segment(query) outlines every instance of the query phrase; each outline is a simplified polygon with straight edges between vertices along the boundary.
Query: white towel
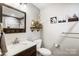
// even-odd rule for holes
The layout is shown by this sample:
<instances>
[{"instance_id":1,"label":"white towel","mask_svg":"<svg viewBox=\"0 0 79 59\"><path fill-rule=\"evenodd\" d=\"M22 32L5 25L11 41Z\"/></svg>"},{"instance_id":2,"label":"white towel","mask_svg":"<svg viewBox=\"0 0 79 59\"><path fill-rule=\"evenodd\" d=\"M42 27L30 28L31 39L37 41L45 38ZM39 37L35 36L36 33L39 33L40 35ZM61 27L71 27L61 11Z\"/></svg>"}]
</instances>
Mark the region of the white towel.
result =
<instances>
[{"instance_id":1,"label":"white towel","mask_svg":"<svg viewBox=\"0 0 79 59\"><path fill-rule=\"evenodd\" d=\"M2 55L6 55L5 54L7 51L7 49L5 41L4 33L1 33L0 40L0 46L2 54Z\"/></svg>"}]
</instances>

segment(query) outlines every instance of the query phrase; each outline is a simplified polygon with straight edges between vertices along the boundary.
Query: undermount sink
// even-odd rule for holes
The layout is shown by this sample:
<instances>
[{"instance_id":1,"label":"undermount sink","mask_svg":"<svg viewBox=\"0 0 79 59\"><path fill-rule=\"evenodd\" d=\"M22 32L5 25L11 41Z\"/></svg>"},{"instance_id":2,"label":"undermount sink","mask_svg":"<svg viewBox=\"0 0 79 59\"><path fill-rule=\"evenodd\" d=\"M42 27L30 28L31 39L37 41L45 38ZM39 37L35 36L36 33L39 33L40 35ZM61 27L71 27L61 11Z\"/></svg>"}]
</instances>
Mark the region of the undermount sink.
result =
<instances>
[{"instance_id":1,"label":"undermount sink","mask_svg":"<svg viewBox=\"0 0 79 59\"><path fill-rule=\"evenodd\" d=\"M27 45L26 44L32 43L34 42L27 40L23 40L25 41L19 41L15 43L14 41L12 44L13 45L23 44Z\"/></svg>"},{"instance_id":2,"label":"undermount sink","mask_svg":"<svg viewBox=\"0 0 79 59\"><path fill-rule=\"evenodd\" d=\"M25 40L27 41L19 42L21 44L25 44L34 43L31 41Z\"/></svg>"}]
</instances>

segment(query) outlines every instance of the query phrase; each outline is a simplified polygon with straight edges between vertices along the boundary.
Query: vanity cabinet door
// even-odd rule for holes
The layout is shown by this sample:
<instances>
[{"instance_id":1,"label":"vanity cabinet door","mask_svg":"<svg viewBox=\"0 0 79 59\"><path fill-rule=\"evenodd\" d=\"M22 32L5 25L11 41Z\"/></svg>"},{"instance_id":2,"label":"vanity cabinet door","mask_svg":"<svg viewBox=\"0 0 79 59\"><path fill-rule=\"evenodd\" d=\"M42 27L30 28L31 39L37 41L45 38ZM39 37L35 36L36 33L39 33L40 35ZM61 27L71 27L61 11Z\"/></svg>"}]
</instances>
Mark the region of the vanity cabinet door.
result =
<instances>
[{"instance_id":1,"label":"vanity cabinet door","mask_svg":"<svg viewBox=\"0 0 79 59\"><path fill-rule=\"evenodd\" d=\"M19 53L14 56L36 56L36 45L32 47Z\"/></svg>"}]
</instances>

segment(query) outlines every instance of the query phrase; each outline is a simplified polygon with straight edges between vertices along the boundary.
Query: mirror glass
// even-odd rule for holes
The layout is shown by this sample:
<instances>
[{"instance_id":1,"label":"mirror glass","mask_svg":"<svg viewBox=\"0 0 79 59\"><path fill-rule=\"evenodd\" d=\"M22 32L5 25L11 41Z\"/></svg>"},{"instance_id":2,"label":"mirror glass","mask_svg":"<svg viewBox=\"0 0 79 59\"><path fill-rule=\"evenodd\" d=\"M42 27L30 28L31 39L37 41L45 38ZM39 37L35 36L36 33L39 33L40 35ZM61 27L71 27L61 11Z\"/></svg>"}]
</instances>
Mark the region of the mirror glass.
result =
<instances>
[{"instance_id":1,"label":"mirror glass","mask_svg":"<svg viewBox=\"0 0 79 59\"><path fill-rule=\"evenodd\" d=\"M3 27L6 28L16 28L16 29L20 28L20 29L24 28L24 26L25 14L14 9L4 6L2 6L3 10L2 8L2 17Z\"/></svg>"}]
</instances>

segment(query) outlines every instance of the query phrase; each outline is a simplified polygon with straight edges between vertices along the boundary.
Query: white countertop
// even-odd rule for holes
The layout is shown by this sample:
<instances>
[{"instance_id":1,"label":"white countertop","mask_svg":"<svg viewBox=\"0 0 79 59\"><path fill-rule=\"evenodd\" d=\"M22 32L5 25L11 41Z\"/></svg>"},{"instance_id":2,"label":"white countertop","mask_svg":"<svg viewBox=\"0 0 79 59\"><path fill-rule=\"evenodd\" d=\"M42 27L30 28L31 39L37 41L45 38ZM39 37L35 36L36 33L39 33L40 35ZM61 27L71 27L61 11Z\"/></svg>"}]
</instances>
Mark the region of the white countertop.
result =
<instances>
[{"instance_id":1,"label":"white countertop","mask_svg":"<svg viewBox=\"0 0 79 59\"><path fill-rule=\"evenodd\" d=\"M11 56L16 55L16 54L21 52L22 51L27 49L37 44L29 41L24 41L26 42L21 42L17 44L12 44L7 46L8 52L4 55L7 56Z\"/></svg>"}]
</instances>

